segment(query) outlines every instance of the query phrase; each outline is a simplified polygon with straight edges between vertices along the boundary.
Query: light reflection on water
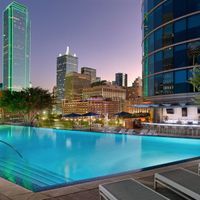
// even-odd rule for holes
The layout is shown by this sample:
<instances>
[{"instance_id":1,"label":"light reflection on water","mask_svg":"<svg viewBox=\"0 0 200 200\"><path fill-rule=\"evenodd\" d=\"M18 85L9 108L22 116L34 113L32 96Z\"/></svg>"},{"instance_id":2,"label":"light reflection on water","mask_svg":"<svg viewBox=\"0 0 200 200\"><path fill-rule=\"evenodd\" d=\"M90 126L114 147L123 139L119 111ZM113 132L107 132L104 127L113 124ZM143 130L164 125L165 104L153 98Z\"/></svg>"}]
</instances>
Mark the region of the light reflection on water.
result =
<instances>
[{"instance_id":1,"label":"light reflection on water","mask_svg":"<svg viewBox=\"0 0 200 200\"><path fill-rule=\"evenodd\" d=\"M114 174L122 172L144 168L190 158L200 156L200 140L196 139L181 139L160 137L142 136L136 136L109 134L89 132L71 131L38 128L14 126L0 126L0 139L6 141L18 150L23 156L28 165L37 169L47 170L48 172L52 172L71 181L76 181ZM5 146L0 144L0 164L2 159L18 163L22 162L13 150ZM4 171L0 168L1 176L13 182L16 182L16 178L10 169L15 170L12 164L7 163ZM28 181L21 180L17 183L27 188L35 187Z\"/></svg>"}]
</instances>

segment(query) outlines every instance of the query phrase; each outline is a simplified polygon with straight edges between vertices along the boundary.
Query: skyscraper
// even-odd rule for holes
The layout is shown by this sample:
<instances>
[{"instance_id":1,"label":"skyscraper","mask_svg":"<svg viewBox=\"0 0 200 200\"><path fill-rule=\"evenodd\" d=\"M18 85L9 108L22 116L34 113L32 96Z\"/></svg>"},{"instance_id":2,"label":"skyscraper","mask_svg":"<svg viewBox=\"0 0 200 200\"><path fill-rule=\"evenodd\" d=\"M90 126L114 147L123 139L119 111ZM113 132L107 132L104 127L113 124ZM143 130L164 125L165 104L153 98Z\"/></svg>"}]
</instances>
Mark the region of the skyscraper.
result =
<instances>
[{"instance_id":1,"label":"skyscraper","mask_svg":"<svg viewBox=\"0 0 200 200\"><path fill-rule=\"evenodd\" d=\"M90 76L91 83L92 82L96 82L96 69L87 67L82 67L81 69L81 73L86 75Z\"/></svg>"},{"instance_id":2,"label":"skyscraper","mask_svg":"<svg viewBox=\"0 0 200 200\"><path fill-rule=\"evenodd\" d=\"M157 120L163 121L164 119L175 120L179 119L190 120L195 118L198 119L198 111L193 104L194 90L192 86L189 82L189 79L192 75L192 70L196 67L200 66L200 0L143 0L143 24L142 22L143 30L143 93L146 100L155 104L164 104L168 106L168 108L164 108L160 107L160 119ZM189 110L186 117L185 110Z\"/></svg>"},{"instance_id":3,"label":"skyscraper","mask_svg":"<svg viewBox=\"0 0 200 200\"><path fill-rule=\"evenodd\" d=\"M16 2L12 2L12 3L8 5L3 14L3 88L11 90L19 90L29 87L30 79L30 22L28 10L25 6Z\"/></svg>"},{"instance_id":4,"label":"skyscraper","mask_svg":"<svg viewBox=\"0 0 200 200\"><path fill-rule=\"evenodd\" d=\"M128 79L127 81L128 77L127 74L123 73L116 73L115 76L115 81L116 85L123 87L127 87L127 85Z\"/></svg>"},{"instance_id":5,"label":"skyscraper","mask_svg":"<svg viewBox=\"0 0 200 200\"><path fill-rule=\"evenodd\" d=\"M65 82L65 99L69 101L76 100L81 100L82 98L82 91L85 87L86 88L90 87L91 83L91 78L90 76L86 74L82 74L75 72L71 72L67 74L66 73Z\"/></svg>"},{"instance_id":6,"label":"skyscraper","mask_svg":"<svg viewBox=\"0 0 200 200\"><path fill-rule=\"evenodd\" d=\"M57 90L57 100L59 101L63 99L64 99L65 93L65 77L67 73L74 72L78 72L78 58L75 54L73 55L70 53L69 48L68 46L66 52L64 55L62 55L60 54L58 58L57 56L57 78L56 82Z\"/></svg>"}]
</instances>

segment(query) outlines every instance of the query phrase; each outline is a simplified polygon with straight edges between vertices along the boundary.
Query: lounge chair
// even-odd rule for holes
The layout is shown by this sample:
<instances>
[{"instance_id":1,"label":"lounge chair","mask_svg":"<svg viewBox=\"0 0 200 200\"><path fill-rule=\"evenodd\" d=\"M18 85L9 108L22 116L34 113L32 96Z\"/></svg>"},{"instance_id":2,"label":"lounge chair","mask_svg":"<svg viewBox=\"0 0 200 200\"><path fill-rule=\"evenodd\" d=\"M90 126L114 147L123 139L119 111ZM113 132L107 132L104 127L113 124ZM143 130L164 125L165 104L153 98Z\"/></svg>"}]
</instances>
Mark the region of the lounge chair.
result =
<instances>
[{"instance_id":1,"label":"lounge chair","mask_svg":"<svg viewBox=\"0 0 200 200\"><path fill-rule=\"evenodd\" d=\"M107 132L108 131L108 127L103 127L102 130L102 132Z\"/></svg>"},{"instance_id":2,"label":"lounge chair","mask_svg":"<svg viewBox=\"0 0 200 200\"><path fill-rule=\"evenodd\" d=\"M117 127L111 127L109 128L108 128L107 132L110 133L115 133L116 131L115 132L116 128Z\"/></svg>"},{"instance_id":3,"label":"lounge chair","mask_svg":"<svg viewBox=\"0 0 200 200\"><path fill-rule=\"evenodd\" d=\"M128 129L128 131L126 133L129 135L131 135L135 133L136 132L132 129Z\"/></svg>"},{"instance_id":4,"label":"lounge chair","mask_svg":"<svg viewBox=\"0 0 200 200\"><path fill-rule=\"evenodd\" d=\"M150 131L147 129L143 129L140 131L140 135L145 135Z\"/></svg>"},{"instance_id":5,"label":"lounge chair","mask_svg":"<svg viewBox=\"0 0 200 200\"><path fill-rule=\"evenodd\" d=\"M200 177L200 162L198 165L198 174Z\"/></svg>"},{"instance_id":6,"label":"lounge chair","mask_svg":"<svg viewBox=\"0 0 200 200\"><path fill-rule=\"evenodd\" d=\"M122 129L117 133L125 134L126 133L126 129L122 128L124 129Z\"/></svg>"},{"instance_id":7,"label":"lounge chair","mask_svg":"<svg viewBox=\"0 0 200 200\"><path fill-rule=\"evenodd\" d=\"M102 185L99 185L99 189L100 199L111 200L156 200L165 200L169 199L165 197L153 190L149 188L144 185L133 179L126 179L128 180L117 181L119 182L114 182Z\"/></svg>"},{"instance_id":8,"label":"lounge chair","mask_svg":"<svg viewBox=\"0 0 200 200\"><path fill-rule=\"evenodd\" d=\"M187 199L191 199L200 200L200 176L188 170L182 168L178 168L178 169L171 170L166 172L159 173L155 173L154 178L154 189L156 189L158 183L170 189L181 196Z\"/></svg>"},{"instance_id":9,"label":"lounge chair","mask_svg":"<svg viewBox=\"0 0 200 200\"><path fill-rule=\"evenodd\" d=\"M146 134L149 135L157 135L156 130L151 130Z\"/></svg>"}]
</instances>

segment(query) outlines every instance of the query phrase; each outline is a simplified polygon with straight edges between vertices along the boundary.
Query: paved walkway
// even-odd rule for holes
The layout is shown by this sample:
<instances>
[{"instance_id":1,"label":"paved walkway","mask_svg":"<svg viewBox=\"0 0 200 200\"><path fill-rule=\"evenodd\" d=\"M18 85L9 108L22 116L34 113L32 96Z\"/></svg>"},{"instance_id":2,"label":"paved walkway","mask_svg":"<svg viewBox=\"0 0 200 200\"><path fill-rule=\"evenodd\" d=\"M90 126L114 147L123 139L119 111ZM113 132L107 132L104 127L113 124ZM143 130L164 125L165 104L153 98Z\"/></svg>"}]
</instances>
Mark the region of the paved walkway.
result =
<instances>
[{"instance_id":1,"label":"paved walkway","mask_svg":"<svg viewBox=\"0 0 200 200\"><path fill-rule=\"evenodd\" d=\"M57 200L99 200L98 189L98 185L102 183L106 183L122 179L130 178L134 178L151 188L153 188L153 176L155 172L161 172L169 170L175 168L182 167L193 171L197 173L197 165L200 161L200 160L192 161L174 165L169 166L147 171L132 173L125 175L107 179L80 184L72 186L40 192L34 193L19 186L9 182L3 179L0 179L0 200ZM157 191L172 200L181 200L184 199L169 190L161 186L160 185Z\"/></svg>"}]
</instances>

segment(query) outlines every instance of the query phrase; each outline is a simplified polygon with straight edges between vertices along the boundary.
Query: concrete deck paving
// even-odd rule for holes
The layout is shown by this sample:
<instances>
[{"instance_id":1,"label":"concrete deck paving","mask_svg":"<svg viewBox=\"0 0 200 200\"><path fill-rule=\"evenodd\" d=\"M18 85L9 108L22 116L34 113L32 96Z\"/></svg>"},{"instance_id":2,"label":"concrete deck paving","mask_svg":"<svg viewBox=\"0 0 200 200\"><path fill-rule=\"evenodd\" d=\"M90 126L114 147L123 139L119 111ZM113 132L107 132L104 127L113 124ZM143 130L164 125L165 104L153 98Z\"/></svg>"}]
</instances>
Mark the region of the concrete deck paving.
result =
<instances>
[{"instance_id":1,"label":"concrete deck paving","mask_svg":"<svg viewBox=\"0 0 200 200\"><path fill-rule=\"evenodd\" d=\"M192 161L186 162L179 164L177 164L146 171L131 173L124 175L114 177L96 181L89 182L61 188L39 192L35 193L29 190L25 189L20 186L14 184L4 179L0 178L0 200L98 200L99 198L98 189L98 185L104 183L108 183L110 182L128 178L133 178L138 180L142 183L151 188L153 188L153 176L155 172L161 172L176 168L181 167L188 169L197 173L197 166L200 160L196 160ZM182 200L183 198L177 195L173 192L161 186L159 186L157 191L172 200Z\"/></svg>"}]
</instances>

